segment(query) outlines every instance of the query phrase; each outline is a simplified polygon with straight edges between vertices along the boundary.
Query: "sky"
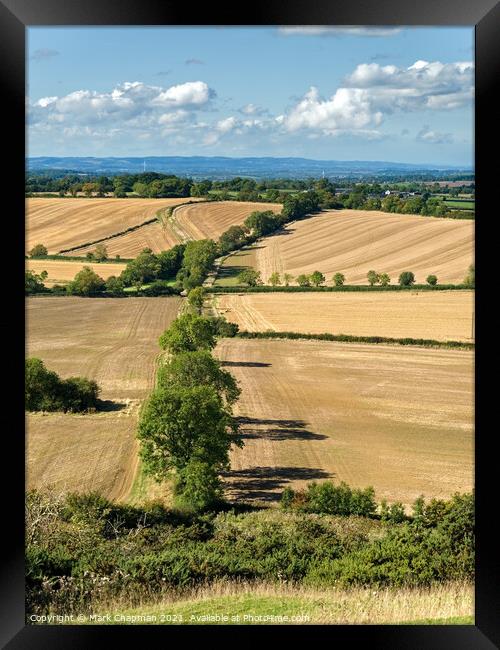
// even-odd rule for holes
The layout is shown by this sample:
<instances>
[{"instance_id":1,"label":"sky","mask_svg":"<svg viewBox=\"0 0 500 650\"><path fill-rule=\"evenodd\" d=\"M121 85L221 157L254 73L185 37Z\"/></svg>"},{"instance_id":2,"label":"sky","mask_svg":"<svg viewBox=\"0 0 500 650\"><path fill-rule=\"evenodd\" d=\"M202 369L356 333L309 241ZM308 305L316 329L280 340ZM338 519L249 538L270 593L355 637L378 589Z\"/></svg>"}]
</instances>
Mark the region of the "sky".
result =
<instances>
[{"instance_id":1,"label":"sky","mask_svg":"<svg viewBox=\"0 0 500 650\"><path fill-rule=\"evenodd\" d=\"M132 27L32 27L28 29L27 78L28 156L249 156L302 157L323 160L367 160L473 166L474 72L474 27L375 27Z\"/></svg>"}]
</instances>

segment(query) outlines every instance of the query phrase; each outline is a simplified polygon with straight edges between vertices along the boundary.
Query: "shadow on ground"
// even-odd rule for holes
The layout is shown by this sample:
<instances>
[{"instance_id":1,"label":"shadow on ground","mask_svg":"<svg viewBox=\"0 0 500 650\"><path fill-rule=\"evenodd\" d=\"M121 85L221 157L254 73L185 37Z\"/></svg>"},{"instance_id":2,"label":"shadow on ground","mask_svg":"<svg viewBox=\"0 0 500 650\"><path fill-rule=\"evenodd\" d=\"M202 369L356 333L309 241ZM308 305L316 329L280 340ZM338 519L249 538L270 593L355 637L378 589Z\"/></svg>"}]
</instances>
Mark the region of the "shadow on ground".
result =
<instances>
[{"instance_id":1,"label":"shadow on ground","mask_svg":"<svg viewBox=\"0 0 500 650\"><path fill-rule=\"evenodd\" d=\"M117 402L110 400L99 400L97 411L100 412L111 412L120 411L126 408L128 404L121 402Z\"/></svg>"},{"instance_id":2,"label":"shadow on ground","mask_svg":"<svg viewBox=\"0 0 500 650\"><path fill-rule=\"evenodd\" d=\"M323 479L330 478L334 475L318 468L296 467L264 467L260 466L241 470L235 470L228 472L224 475L228 483L228 487L232 493L232 497L236 500L254 500L271 502L280 500L282 491L290 481Z\"/></svg>"},{"instance_id":3,"label":"shadow on ground","mask_svg":"<svg viewBox=\"0 0 500 650\"><path fill-rule=\"evenodd\" d=\"M242 439L266 439L276 441L299 440L325 440L329 436L312 432L306 429L307 422L300 420L274 419L268 419L244 417L237 418L242 431Z\"/></svg>"},{"instance_id":4,"label":"shadow on ground","mask_svg":"<svg viewBox=\"0 0 500 650\"><path fill-rule=\"evenodd\" d=\"M222 361L220 366L235 367L269 367L273 364L264 362L255 362L233 361Z\"/></svg>"}]
</instances>

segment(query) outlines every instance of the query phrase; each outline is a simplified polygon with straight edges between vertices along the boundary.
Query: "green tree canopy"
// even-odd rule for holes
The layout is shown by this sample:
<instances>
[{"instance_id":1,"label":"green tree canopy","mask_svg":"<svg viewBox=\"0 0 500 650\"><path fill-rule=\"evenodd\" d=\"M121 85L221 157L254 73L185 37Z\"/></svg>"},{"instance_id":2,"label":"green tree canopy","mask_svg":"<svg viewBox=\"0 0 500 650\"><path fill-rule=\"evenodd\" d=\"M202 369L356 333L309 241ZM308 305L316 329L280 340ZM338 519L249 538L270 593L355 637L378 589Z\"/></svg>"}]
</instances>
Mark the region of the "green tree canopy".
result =
<instances>
[{"instance_id":1,"label":"green tree canopy","mask_svg":"<svg viewBox=\"0 0 500 650\"><path fill-rule=\"evenodd\" d=\"M252 268L246 268L237 275L239 283L244 283L250 286L256 286L261 283L261 273Z\"/></svg>"},{"instance_id":2,"label":"green tree canopy","mask_svg":"<svg viewBox=\"0 0 500 650\"><path fill-rule=\"evenodd\" d=\"M160 336L159 343L160 347L169 351L170 353L175 354L203 349L210 350L215 346L216 340L213 326L211 319L189 313L182 315L175 319L167 330Z\"/></svg>"},{"instance_id":3,"label":"green tree canopy","mask_svg":"<svg viewBox=\"0 0 500 650\"><path fill-rule=\"evenodd\" d=\"M415 278L413 272L407 271L405 271L400 274L399 279L398 281L401 286L410 286L415 283Z\"/></svg>"},{"instance_id":4,"label":"green tree canopy","mask_svg":"<svg viewBox=\"0 0 500 650\"><path fill-rule=\"evenodd\" d=\"M46 247L42 244L36 244L29 252L30 257L34 258L39 257L43 257L48 255L48 251Z\"/></svg>"},{"instance_id":5,"label":"green tree canopy","mask_svg":"<svg viewBox=\"0 0 500 650\"><path fill-rule=\"evenodd\" d=\"M96 273L88 266L84 266L75 276L74 280L69 285L70 293L77 295L90 296L104 291L106 284L103 278Z\"/></svg>"},{"instance_id":6,"label":"green tree canopy","mask_svg":"<svg viewBox=\"0 0 500 650\"><path fill-rule=\"evenodd\" d=\"M301 286L305 287L310 286L311 282L309 276L305 274L300 274L296 279L299 286Z\"/></svg>"},{"instance_id":7,"label":"green tree canopy","mask_svg":"<svg viewBox=\"0 0 500 650\"><path fill-rule=\"evenodd\" d=\"M333 278L333 282L335 286L341 286L343 285L345 281L345 277L342 273L338 272L334 274Z\"/></svg>"},{"instance_id":8,"label":"green tree canopy","mask_svg":"<svg viewBox=\"0 0 500 650\"><path fill-rule=\"evenodd\" d=\"M190 290L188 294L188 301L190 305L200 313L203 307L204 302L207 292L205 288L201 286L197 286Z\"/></svg>"},{"instance_id":9,"label":"green tree canopy","mask_svg":"<svg viewBox=\"0 0 500 650\"><path fill-rule=\"evenodd\" d=\"M187 388L204 385L213 386L219 395L229 404L235 403L241 392L232 374L222 369L220 361L214 358L208 350L199 350L191 352L185 352L174 355L163 365L159 368L157 376L157 387L165 387L176 385Z\"/></svg>"},{"instance_id":10,"label":"green tree canopy","mask_svg":"<svg viewBox=\"0 0 500 650\"><path fill-rule=\"evenodd\" d=\"M317 287L324 283L325 281L325 276L320 272L316 270L310 275L310 279L313 286Z\"/></svg>"},{"instance_id":11,"label":"green tree canopy","mask_svg":"<svg viewBox=\"0 0 500 650\"><path fill-rule=\"evenodd\" d=\"M218 473L229 467L229 451L232 444L242 445L237 424L224 406L220 397L214 387L205 385L186 388L174 385L155 390L145 405L141 415L138 431L138 437L141 443L140 455L144 464L145 471L159 481L167 479L172 469L182 472L190 461L198 461L206 463Z\"/></svg>"},{"instance_id":12,"label":"green tree canopy","mask_svg":"<svg viewBox=\"0 0 500 650\"><path fill-rule=\"evenodd\" d=\"M369 270L367 274L367 278L370 285L370 286L374 286L375 284L379 282L379 274L375 271L373 270Z\"/></svg>"}]
</instances>

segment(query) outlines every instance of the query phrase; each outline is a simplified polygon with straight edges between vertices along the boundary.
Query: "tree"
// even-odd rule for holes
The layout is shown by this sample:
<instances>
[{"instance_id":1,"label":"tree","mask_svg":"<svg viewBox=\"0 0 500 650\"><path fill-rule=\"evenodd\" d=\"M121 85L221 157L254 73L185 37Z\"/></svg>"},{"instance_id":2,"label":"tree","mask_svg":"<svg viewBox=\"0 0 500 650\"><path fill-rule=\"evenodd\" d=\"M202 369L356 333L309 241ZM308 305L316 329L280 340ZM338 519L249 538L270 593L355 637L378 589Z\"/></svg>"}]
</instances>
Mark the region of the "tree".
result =
<instances>
[{"instance_id":1,"label":"tree","mask_svg":"<svg viewBox=\"0 0 500 650\"><path fill-rule=\"evenodd\" d=\"M200 313L203 307L204 302L206 294L207 293L205 287L199 286L190 290L188 294L188 301L190 305Z\"/></svg>"},{"instance_id":2,"label":"tree","mask_svg":"<svg viewBox=\"0 0 500 650\"><path fill-rule=\"evenodd\" d=\"M90 296L101 292L105 290L106 284L103 278L98 275L88 266L84 266L81 271L76 274L74 280L69 285L70 293L77 295Z\"/></svg>"},{"instance_id":3,"label":"tree","mask_svg":"<svg viewBox=\"0 0 500 650\"><path fill-rule=\"evenodd\" d=\"M109 258L108 257L107 249L105 245L101 243L96 245L96 247L94 251L94 258L99 262L104 261Z\"/></svg>"},{"instance_id":4,"label":"tree","mask_svg":"<svg viewBox=\"0 0 500 650\"><path fill-rule=\"evenodd\" d=\"M288 273L285 273L283 276L284 285L288 287L291 281L293 281L294 277L294 276Z\"/></svg>"},{"instance_id":5,"label":"tree","mask_svg":"<svg viewBox=\"0 0 500 650\"><path fill-rule=\"evenodd\" d=\"M429 285L434 286L437 284L437 277L438 276L430 274L432 275L427 276L426 280Z\"/></svg>"},{"instance_id":6,"label":"tree","mask_svg":"<svg viewBox=\"0 0 500 650\"><path fill-rule=\"evenodd\" d=\"M213 325L210 319L188 313L180 316L172 322L171 326L160 336L159 343L160 347L167 350L173 354L204 349L210 350L215 346L216 340Z\"/></svg>"},{"instance_id":7,"label":"tree","mask_svg":"<svg viewBox=\"0 0 500 650\"><path fill-rule=\"evenodd\" d=\"M280 225L280 223L276 216L272 211L268 210L269 211L254 211L245 219L244 224L252 233L257 238L270 233L277 229Z\"/></svg>"},{"instance_id":8,"label":"tree","mask_svg":"<svg viewBox=\"0 0 500 650\"><path fill-rule=\"evenodd\" d=\"M379 280L379 276L377 272L370 270L367 274L367 278L370 285L370 286L374 286Z\"/></svg>"},{"instance_id":9,"label":"tree","mask_svg":"<svg viewBox=\"0 0 500 650\"><path fill-rule=\"evenodd\" d=\"M36 244L29 252L30 257L34 258L39 257L43 257L48 255L48 251L46 247L42 244Z\"/></svg>"},{"instance_id":10,"label":"tree","mask_svg":"<svg viewBox=\"0 0 500 650\"><path fill-rule=\"evenodd\" d=\"M29 411L48 410L57 410L57 402L59 397L60 387L59 376L53 371L48 370L41 359L37 358L28 358L25 362L25 409Z\"/></svg>"},{"instance_id":11,"label":"tree","mask_svg":"<svg viewBox=\"0 0 500 650\"><path fill-rule=\"evenodd\" d=\"M277 286L281 284L281 280L280 275L278 272L273 272L269 278L269 283L273 286Z\"/></svg>"},{"instance_id":12,"label":"tree","mask_svg":"<svg viewBox=\"0 0 500 650\"><path fill-rule=\"evenodd\" d=\"M317 287L324 283L325 281L325 277L322 273L318 271L314 271L311 275L310 277L311 283L312 281L313 286Z\"/></svg>"},{"instance_id":13,"label":"tree","mask_svg":"<svg viewBox=\"0 0 500 650\"><path fill-rule=\"evenodd\" d=\"M219 246L221 254L223 255L233 250L242 246L246 241L246 237L249 230L238 225L232 226L219 237Z\"/></svg>"},{"instance_id":14,"label":"tree","mask_svg":"<svg viewBox=\"0 0 500 650\"><path fill-rule=\"evenodd\" d=\"M413 273L408 271L405 271L400 274L399 279L398 281L401 286L410 286L415 283L415 278Z\"/></svg>"},{"instance_id":15,"label":"tree","mask_svg":"<svg viewBox=\"0 0 500 650\"><path fill-rule=\"evenodd\" d=\"M342 273L338 272L333 276L333 282L335 286L341 286L343 285L345 281L345 277Z\"/></svg>"},{"instance_id":16,"label":"tree","mask_svg":"<svg viewBox=\"0 0 500 650\"><path fill-rule=\"evenodd\" d=\"M379 275L379 281L382 286L388 286L390 283L390 277L387 273L383 273Z\"/></svg>"},{"instance_id":17,"label":"tree","mask_svg":"<svg viewBox=\"0 0 500 650\"><path fill-rule=\"evenodd\" d=\"M228 372L221 368L221 362L214 358L208 350L199 350L195 351L179 353L171 357L164 365L160 366L157 376L157 385L161 388L175 385L187 388L205 385L212 386L226 403L230 405L236 402L241 392L234 377Z\"/></svg>"},{"instance_id":18,"label":"tree","mask_svg":"<svg viewBox=\"0 0 500 650\"><path fill-rule=\"evenodd\" d=\"M28 270L25 273L25 295L44 292L46 288L43 282L46 276L46 271L44 271L40 274L36 274L34 271Z\"/></svg>"},{"instance_id":19,"label":"tree","mask_svg":"<svg viewBox=\"0 0 500 650\"><path fill-rule=\"evenodd\" d=\"M187 506L197 511L202 510L217 503L222 498L223 488L216 469L207 463L197 459L194 459L189 461L180 473L175 486L175 492L177 499L181 506Z\"/></svg>"},{"instance_id":20,"label":"tree","mask_svg":"<svg viewBox=\"0 0 500 650\"><path fill-rule=\"evenodd\" d=\"M247 268L240 272L237 277L239 282L247 284L249 286L256 286L261 283L261 273L252 268Z\"/></svg>"},{"instance_id":21,"label":"tree","mask_svg":"<svg viewBox=\"0 0 500 650\"><path fill-rule=\"evenodd\" d=\"M229 449L233 443L242 446L238 425L224 406L214 387L205 385L186 388L175 385L164 388L159 388L153 392L143 409L138 428L138 437L141 443L140 454L146 473L151 475L158 481L168 478L172 469L176 471L182 482L182 473L191 461L205 462L217 473L229 468Z\"/></svg>"},{"instance_id":22,"label":"tree","mask_svg":"<svg viewBox=\"0 0 500 650\"><path fill-rule=\"evenodd\" d=\"M90 251L89 250L86 254L86 257L89 261L94 259L94 253Z\"/></svg>"},{"instance_id":23,"label":"tree","mask_svg":"<svg viewBox=\"0 0 500 650\"><path fill-rule=\"evenodd\" d=\"M464 279L464 284L470 288L474 288L475 286L475 265L471 264L468 269L468 271L467 275Z\"/></svg>"},{"instance_id":24,"label":"tree","mask_svg":"<svg viewBox=\"0 0 500 650\"><path fill-rule=\"evenodd\" d=\"M143 284L156 279L161 271L161 264L156 255L152 253L151 249L146 248L133 260L128 263L121 275L122 279L127 286L134 285L140 288Z\"/></svg>"},{"instance_id":25,"label":"tree","mask_svg":"<svg viewBox=\"0 0 500 650\"><path fill-rule=\"evenodd\" d=\"M80 377L71 377L61 382L61 389L63 405L63 411L80 412L96 409L98 405L98 397L101 389L95 381Z\"/></svg>"},{"instance_id":26,"label":"tree","mask_svg":"<svg viewBox=\"0 0 500 650\"><path fill-rule=\"evenodd\" d=\"M124 284L121 278L114 276L110 276L106 281L106 291L111 294L115 296L123 295L124 291Z\"/></svg>"},{"instance_id":27,"label":"tree","mask_svg":"<svg viewBox=\"0 0 500 650\"><path fill-rule=\"evenodd\" d=\"M299 286L307 287L310 286L310 278L308 275L304 274L300 274L297 278L297 282Z\"/></svg>"}]
</instances>

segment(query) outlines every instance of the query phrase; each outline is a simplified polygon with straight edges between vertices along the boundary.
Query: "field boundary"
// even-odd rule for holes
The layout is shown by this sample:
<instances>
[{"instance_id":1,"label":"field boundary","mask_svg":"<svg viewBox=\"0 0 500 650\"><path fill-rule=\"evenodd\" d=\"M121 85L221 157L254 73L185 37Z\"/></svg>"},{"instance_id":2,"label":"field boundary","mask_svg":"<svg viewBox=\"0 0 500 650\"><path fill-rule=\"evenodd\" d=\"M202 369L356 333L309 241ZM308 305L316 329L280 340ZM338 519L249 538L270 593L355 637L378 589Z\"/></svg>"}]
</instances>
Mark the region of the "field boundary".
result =
<instances>
[{"instance_id":1,"label":"field boundary","mask_svg":"<svg viewBox=\"0 0 500 650\"><path fill-rule=\"evenodd\" d=\"M441 348L471 350L475 349L475 343L471 343L459 341L439 341L431 339L401 338L396 338L376 336L363 336L340 334L323 333L319 334L283 331L273 331L255 332L241 331L236 334L236 337L246 339L264 339L321 340L335 342L382 344L410 346L433 348Z\"/></svg>"},{"instance_id":2,"label":"field boundary","mask_svg":"<svg viewBox=\"0 0 500 650\"><path fill-rule=\"evenodd\" d=\"M429 291L474 290L474 287L463 284L445 284L439 285L415 284L410 286L390 285L385 286L355 285L329 286L310 287L304 286L287 286L289 287L265 285L252 287L246 286L214 286L209 289L209 293L265 293L270 292L274 293L319 292L352 292L377 291L381 292L386 291Z\"/></svg>"}]
</instances>

